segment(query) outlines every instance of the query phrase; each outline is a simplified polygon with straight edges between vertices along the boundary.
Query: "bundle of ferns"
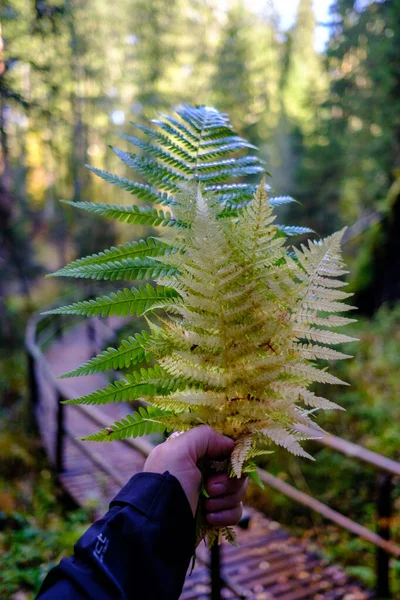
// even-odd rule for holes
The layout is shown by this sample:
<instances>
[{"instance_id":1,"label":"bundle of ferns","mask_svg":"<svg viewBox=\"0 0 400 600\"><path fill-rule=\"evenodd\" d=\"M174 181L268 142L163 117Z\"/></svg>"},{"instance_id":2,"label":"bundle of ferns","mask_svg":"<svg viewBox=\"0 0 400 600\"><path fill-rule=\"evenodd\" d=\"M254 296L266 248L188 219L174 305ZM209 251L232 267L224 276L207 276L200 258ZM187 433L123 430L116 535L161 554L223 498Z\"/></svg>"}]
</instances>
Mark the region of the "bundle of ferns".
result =
<instances>
[{"instance_id":1,"label":"bundle of ferns","mask_svg":"<svg viewBox=\"0 0 400 600\"><path fill-rule=\"evenodd\" d=\"M72 377L121 368L132 368L132 372L105 387L69 403L101 405L110 402L145 400L145 407L85 439L93 441L111 441L162 431L184 431L203 423L236 440L229 467L233 477L247 473L256 479L255 457L277 444L296 455L310 458L299 442L306 437L295 428L299 424L316 427L312 417L315 410L340 407L308 389L315 382L343 384L316 361L349 358L330 346L354 339L331 330L354 321L338 314L354 308L342 302L348 296L339 277L345 273L340 246L343 231L294 249L287 245L288 238L308 229L276 225L273 207L293 200L287 197L268 197L265 179L258 185L230 181L244 176L264 173L260 159L246 152L255 148L234 133L226 116L209 107L177 107L175 116L163 116L154 122L156 127L135 126L142 132L140 137L122 136L141 151L137 154L113 149L122 161L148 183L138 183L89 166L93 172L108 182L123 188L148 204L125 206L85 202L70 203L75 207L122 221L159 227L160 236L121 245L75 261L52 275L109 280L147 280L153 282L49 311L54 314L146 316L149 329L124 341L116 348L110 348L63 377ZM148 362L148 367L134 368Z\"/></svg>"}]
</instances>

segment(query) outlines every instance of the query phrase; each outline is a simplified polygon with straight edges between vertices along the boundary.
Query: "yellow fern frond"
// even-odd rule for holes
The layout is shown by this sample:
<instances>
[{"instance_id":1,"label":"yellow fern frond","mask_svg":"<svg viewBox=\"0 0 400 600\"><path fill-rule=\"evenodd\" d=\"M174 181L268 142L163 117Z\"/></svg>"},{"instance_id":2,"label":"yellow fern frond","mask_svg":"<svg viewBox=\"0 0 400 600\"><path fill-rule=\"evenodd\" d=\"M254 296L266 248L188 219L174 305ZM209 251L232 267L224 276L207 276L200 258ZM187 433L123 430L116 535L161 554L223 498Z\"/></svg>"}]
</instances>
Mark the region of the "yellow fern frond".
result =
<instances>
[{"instance_id":1,"label":"yellow fern frond","mask_svg":"<svg viewBox=\"0 0 400 600\"><path fill-rule=\"evenodd\" d=\"M238 478L240 478L242 473L242 467L251 448L253 439L252 435L245 435L247 436L242 436L237 439L231 455L231 459L230 463L233 474Z\"/></svg>"}]
</instances>

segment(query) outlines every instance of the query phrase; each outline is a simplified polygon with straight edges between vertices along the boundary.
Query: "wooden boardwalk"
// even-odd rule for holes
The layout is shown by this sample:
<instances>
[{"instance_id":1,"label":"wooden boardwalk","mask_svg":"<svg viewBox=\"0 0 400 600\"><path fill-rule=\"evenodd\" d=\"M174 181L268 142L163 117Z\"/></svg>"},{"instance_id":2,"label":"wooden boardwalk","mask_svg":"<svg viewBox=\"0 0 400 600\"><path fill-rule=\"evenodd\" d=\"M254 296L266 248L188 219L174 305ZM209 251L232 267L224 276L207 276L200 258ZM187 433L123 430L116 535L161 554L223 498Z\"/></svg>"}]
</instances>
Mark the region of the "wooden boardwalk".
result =
<instances>
[{"instance_id":1,"label":"wooden boardwalk","mask_svg":"<svg viewBox=\"0 0 400 600\"><path fill-rule=\"evenodd\" d=\"M57 381L56 376L71 370L98 352L113 336L118 326L117 318L104 321L93 320L89 337L86 325L80 325L66 332L61 339L55 340L42 356L39 347L31 362L31 381L35 386L35 414L45 448L53 465L58 465L60 482L77 504L91 507L96 516L104 513L110 500L130 477L141 470L147 453L152 448L149 440L132 440L104 444L78 442L75 438L90 433L130 412L130 406L124 403L94 407L83 407L70 405L59 407L59 398L72 398L86 394L108 383L107 376L102 374ZM349 579L342 569L328 563L287 532L277 523L266 518L258 511L247 509L251 517L248 529L237 528L240 547L236 548L224 543L221 548L222 563L221 576L225 584L221 594L222 598L246 598L256 600L365 600L373 596ZM198 557L192 574L187 576L181 600L205 600L210 598L210 554L202 544L198 550ZM36 343L31 330L29 346ZM60 427L64 432L62 446L59 437Z\"/></svg>"}]
</instances>

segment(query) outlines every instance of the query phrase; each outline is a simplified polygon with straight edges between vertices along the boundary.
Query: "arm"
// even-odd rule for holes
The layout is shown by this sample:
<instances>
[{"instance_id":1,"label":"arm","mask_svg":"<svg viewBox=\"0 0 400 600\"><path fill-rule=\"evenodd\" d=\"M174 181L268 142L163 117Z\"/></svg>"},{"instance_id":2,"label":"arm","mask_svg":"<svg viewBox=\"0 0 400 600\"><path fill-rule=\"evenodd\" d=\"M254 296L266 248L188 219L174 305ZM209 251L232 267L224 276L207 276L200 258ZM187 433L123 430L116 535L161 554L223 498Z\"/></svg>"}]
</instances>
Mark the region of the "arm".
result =
<instances>
[{"instance_id":1,"label":"arm","mask_svg":"<svg viewBox=\"0 0 400 600\"><path fill-rule=\"evenodd\" d=\"M202 425L155 448L147 459L143 473L134 476L111 503L109 512L89 529L76 544L73 558L64 559L49 573L39 593L38 600L154 600L178 600L188 566L194 550L195 536L194 516L198 502L201 479L201 474L195 463L202 458L223 458L230 455L233 445L232 440L219 435L208 427ZM241 517L241 500L245 493L246 483L241 480L229 480L226 474L218 474L209 478L206 485L210 498L206 503L209 524L225 526L236 523Z\"/></svg>"},{"instance_id":2,"label":"arm","mask_svg":"<svg viewBox=\"0 0 400 600\"><path fill-rule=\"evenodd\" d=\"M154 600L159 598L167 600L179 598L185 575L194 547L194 537L193 516L184 493L177 479L169 474L140 473L132 478L111 503L109 512L85 533L75 546L74 557L63 560L47 577L38 596L38 600L88 600L118 600L127 599Z\"/></svg>"}]
</instances>

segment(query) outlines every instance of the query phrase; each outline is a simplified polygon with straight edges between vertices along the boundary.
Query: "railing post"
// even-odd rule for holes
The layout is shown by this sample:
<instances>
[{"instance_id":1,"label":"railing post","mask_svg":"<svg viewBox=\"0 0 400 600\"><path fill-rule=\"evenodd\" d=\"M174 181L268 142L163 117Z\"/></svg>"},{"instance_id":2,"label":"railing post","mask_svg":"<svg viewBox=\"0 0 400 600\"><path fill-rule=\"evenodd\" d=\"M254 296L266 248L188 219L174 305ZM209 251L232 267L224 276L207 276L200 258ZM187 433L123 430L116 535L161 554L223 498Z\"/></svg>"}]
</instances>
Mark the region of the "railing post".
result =
<instances>
[{"instance_id":1,"label":"railing post","mask_svg":"<svg viewBox=\"0 0 400 600\"><path fill-rule=\"evenodd\" d=\"M378 523L377 524L377 533L386 540L390 540L390 522L392 515L392 491L393 483L391 474L380 474L378 481L377 512ZM379 599L387 598L391 598L389 569L390 565L390 555L382 549L378 547L376 557L376 594Z\"/></svg>"},{"instance_id":2,"label":"railing post","mask_svg":"<svg viewBox=\"0 0 400 600\"><path fill-rule=\"evenodd\" d=\"M28 349L27 353L28 371L28 377L29 393L30 401L33 407L36 408L38 401L38 384L36 376L35 366L35 362L33 357L30 351Z\"/></svg>"},{"instance_id":3,"label":"railing post","mask_svg":"<svg viewBox=\"0 0 400 600\"><path fill-rule=\"evenodd\" d=\"M57 423L56 436L55 459L55 464L57 473L62 473L64 470L64 444L65 438L64 415L64 404L61 403L64 398L59 394L57 396Z\"/></svg>"},{"instance_id":4,"label":"railing post","mask_svg":"<svg viewBox=\"0 0 400 600\"><path fill-rule=\"evenodd\" d=\"M222 586L221 577L221 565L220 546L217 539L211 547L211 560L210 564L211 578L211 600L221 600L221 590Z\"/></svg>"}]
</instances>

